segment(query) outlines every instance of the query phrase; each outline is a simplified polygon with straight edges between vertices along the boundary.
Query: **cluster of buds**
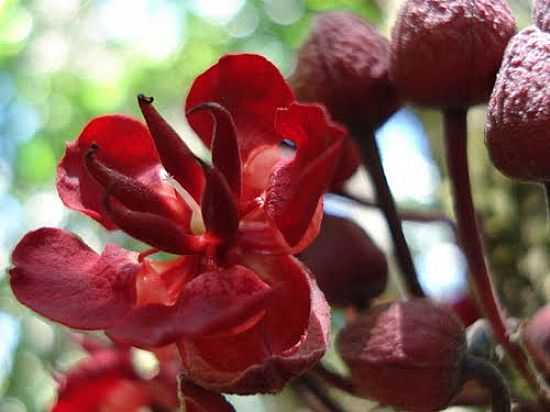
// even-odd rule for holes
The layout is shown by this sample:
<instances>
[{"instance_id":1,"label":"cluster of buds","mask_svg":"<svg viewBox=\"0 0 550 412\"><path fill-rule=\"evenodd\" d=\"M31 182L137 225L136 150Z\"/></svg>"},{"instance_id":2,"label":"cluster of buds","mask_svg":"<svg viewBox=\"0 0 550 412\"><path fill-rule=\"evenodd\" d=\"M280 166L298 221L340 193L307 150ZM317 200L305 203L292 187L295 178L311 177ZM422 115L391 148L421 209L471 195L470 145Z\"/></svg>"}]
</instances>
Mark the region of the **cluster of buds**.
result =
<instances>
[{"instance_id":1,"label":"cluster of buds","mask_svg":"<svg viewBox=\"0 0 550 412\"><path fill-rule=\"evenodd\" d=\"M120 230L149 246L138 253L109 243L99 255L75 235L59 228L42 228L26 234L13 251L10 284L17 299L41 315L77 330L104 331L115 346L89 348L90 356L65 375L54 411L62 412L89 406L88 410L175 410L181 403L187 411L226 412L234 409L220 394L275 393L319 363L329 343L330 307L350 309L347 325L337 338L337 349L350 371L349 387L354 395L413 412L437 411L455 402L467 380L475 379L490 389L494 411L510 411L509 392L498 369L468 353L464 324L475 320L463 310L486 315L496 337L530 381L522 352L510 342L487 269L475 221L466 160L466 111L470 106L490 100L486 143L495 165L507 175L524 180L550 181L548 132L550 124L550 65L549 1L535 1L534 25L515 35L515 21L505 0L405 0L389 41L359 17L347 12L328 12L317 17L310 36L300 50L290 88L274 65L261 56L245 54L226 55L194 80L184 105L186 120L211 153L211 159L198 158L155 108L151 97L137 96L145 122L119 114L93 118L67 147L58 167L57 188L64 205L95 220L107 230ZM449 168L455 199L458 235L466 256L477 303L439 305L424 297L403 233L399 214L386 181L373 133L404 101L440 109L444 112ZM350 219L323 213L323 194L331 190L346 195L344 184L363 161L371 176L377 196L376 203L384 212L394 241L397 261L412 299L372 305L387 287L388 259L363 228ZM524 327L524 341L540 369L548 373L546 311ZM152 351L159 360L160 373L152 379L141 378L128 358L130 346Z\"/></svg>"}]
</instances>

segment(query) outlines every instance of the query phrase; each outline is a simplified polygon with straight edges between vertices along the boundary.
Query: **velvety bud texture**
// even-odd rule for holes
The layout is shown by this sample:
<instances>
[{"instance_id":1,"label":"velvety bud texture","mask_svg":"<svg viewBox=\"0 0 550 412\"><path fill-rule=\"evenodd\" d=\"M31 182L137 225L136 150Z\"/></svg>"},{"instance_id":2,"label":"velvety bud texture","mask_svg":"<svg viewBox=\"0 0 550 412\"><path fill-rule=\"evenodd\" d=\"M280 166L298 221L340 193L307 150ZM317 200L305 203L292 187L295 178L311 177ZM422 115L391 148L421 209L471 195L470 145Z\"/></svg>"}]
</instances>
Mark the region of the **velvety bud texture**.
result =
<instances>
[{"instance_id":1,"label":"velvety bud texture","mask_svg":"<svg viewBox=\"0 0 550 412\"><path fill-rule=\"evenodd\" d=\"M534 362L543 374L547 381L550 381L550 305L546 305L546 306L538 310L532 318L526 322L522 329L522 336L523 342Z\"/></svg>"},{"instance_id":2,"label":"velvety bud texture","mask_svg":"<svg viewBox=\"0 0 550 412\"><path fill-rule=\"evenodd\" d=\"M550 180L550 99L550 33L541 30L535 26L530 26L513 37L506 51L490 101L486 129L486 144L493 163L501 172L510 177L523 180L544 181Z\"/></svg>"},{"instance_id":3,"label":"velvety bud texture","mask_svg":"<svg viewBox=\"0 0 550 412\"><path fill-rule=\"evenodd\" d=\"M418 104L436 107L465 107L487 101L491 92L504 50L510 38L515 32L515 22L508 4L503 0L407 0L403 6L392 32L390 75L400 94L406 99Z\"/></svg>"},{"instance_id":4,"label":"velvety bud texture","mask_svg":"<svg viewBox=\"0 0 550 412\"><path fill-rule=\"evenodd\" d=\"M405 302L398 302L373 308L345 328L340 334L337 342L339 353L349 368L357 391L366 397L387 405L413 412L437 411L446 407L452 398L460 388L461 374L461 363L465 353L465 338L464 327L450 310L427 300L418 299Z\"/></svg>"},{"instance_id":5,"label":"velvety bud texture","mask_svg":"<svg viewBox=\"0 0 550 412\"><path fill-rule=\"evenodd\" d=\"M535 0L533 3L533 20L538 27L543 31L550 32L550 0Z\"/></svg>"},{"instance_id":6,"label":"velvety bud texture","mask_svg":"<svg viewBox=\"0 0 550 412\"><path fill-rule=\"evenodd\" d=\"M319 235L311 245L300 255L300 259L311 269L320 287L330 304L341 306L355 305L360 308L366 306L370 299L382 293L386 286L388 274L388 266L385 255L363 229L356 223L350 219L325 214Z\"/></svg>"},{"instance_id":7,"label":"velvety bud texture","mask_svg":"<svg viewBox=\"0 0 550 412\"><path fill-rule=\"evenodd\" d=\"M291 79L291 83L299 100L320 102L326 105L332 116L345 124L351 129L371 128L379 125L398 108L399 104L393 87L389 81L388 69L389 61L389 42L379 34L377 30L359 17L348 12L329 12L316 17L310 36L299 51L296 70Z\"/></svg>"}]
</instances>

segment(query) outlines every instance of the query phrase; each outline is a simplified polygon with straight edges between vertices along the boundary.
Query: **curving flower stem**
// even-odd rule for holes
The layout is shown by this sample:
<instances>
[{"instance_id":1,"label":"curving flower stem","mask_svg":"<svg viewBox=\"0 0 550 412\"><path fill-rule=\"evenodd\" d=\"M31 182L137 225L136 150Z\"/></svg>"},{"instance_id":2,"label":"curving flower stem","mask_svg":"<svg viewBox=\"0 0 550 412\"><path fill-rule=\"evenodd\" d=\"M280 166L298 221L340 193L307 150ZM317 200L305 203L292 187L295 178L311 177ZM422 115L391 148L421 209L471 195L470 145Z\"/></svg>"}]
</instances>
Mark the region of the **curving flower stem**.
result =
<instances>
[{"instance_id":1,"label":"curving flower stem","mask_svg":"<svg viewBox=\"0 0 550 412\"><path fill-rule=\"evenodd\" d=\"M293 385L304 402L315 412L347 412L342 407L329 396L324 387L323 387L317 382L309 376L305 375L295 380L294 385Z\"/></svg>"},{"instance_id":2,"label":"curving flower stem","mask_svg":"<svg viewBox=\"0 0 550 412\"><path fill-rule=\"evenodd\" d=\"M465 383L468 380L475 379L483 386L488 389L491 395L491 408L492 412L511 412L511 396L505 378L497 368L485 359L466 354L462 364L462 378Z\"/></svg>"},{"instance_id":3,"label":"curving flower stem","mask_svg":"<svg viewBox=\"0 0 550 412\"><path fill-rule=\"evenodd\" d=\"M315 375L326 382L328 384L344 392L346 392L357 397L357 393L353 384L348 378L341 375L327 368L320 362L309 372L314 375Z\"/></svg>"},{"instance_id":4,"label":"curving flower stem","mask_svg":"<svg viewBox=\"0 0 550 412\"><path fill-rule=\"evenodd\" d=\"M446 109L444 113L444 123L447 165L451 182L455 213L459 240L466 258L469 269L470 283L476 295L479 307L489 322L497 340L509 355L522 375L531 387L536 391L538 386L536 379L528 365L528 361L521 348L510 340L506 325L506 320L497 297L496 292L486 262L472 198L467 155L467 109Z\"/></svg>"},{"instance_id":5,"label":"curving flower stem","mask_svg":"<svg viewBox=\"0 0 550 412\"><path fill-rule=\"evenodd\" d=\"M394 245L396 258L403 277L410 295L417 297L423 297L424 293L420 285L409 248L406 242L403 232L401 222L393 196L389 187L383 167L379 149L373 131L371 130L367 133L353 133L354 135L364 137L359 141L361 148L364 162L374 184L377 202L382 210L388 225Z\"/></svg>"},{"instance_id":6,"label":"curving flower stem","mask_svg":"<svg viewBox=\"0 0 550 412\"><path fill-rule=\"evenodd\" d=\"M442 223L448 226L456 236L456 227L454 221L444 213L432 210L424 210L402 209L398 209L398 214L401 221L406 221L418 223ZM355 195L342 190L330 193L358 204L367 208L380 208L380 205L375 201L358 196Z\"/></svg>"}]
</instances>

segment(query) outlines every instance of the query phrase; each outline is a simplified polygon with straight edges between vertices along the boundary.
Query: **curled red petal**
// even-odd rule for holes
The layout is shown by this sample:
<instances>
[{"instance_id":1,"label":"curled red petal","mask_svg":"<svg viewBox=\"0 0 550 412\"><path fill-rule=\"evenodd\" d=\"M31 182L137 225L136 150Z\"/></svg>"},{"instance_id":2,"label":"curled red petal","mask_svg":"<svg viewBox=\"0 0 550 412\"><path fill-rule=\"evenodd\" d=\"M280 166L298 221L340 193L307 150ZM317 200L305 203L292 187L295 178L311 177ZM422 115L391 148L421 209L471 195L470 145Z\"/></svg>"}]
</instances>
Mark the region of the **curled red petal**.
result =
<instances>
[{"instance_id":1,"label":"curled red petal","mask_svg":"<svg viewBox=\"0 0 550 412\"><path fill-rule=\"evenodd\" d=\"M231 239L237 231L239 224L239 211L230 187L222 173L215 168L207 168L206 172L207 176L206 188L201 203L201 209L204 222L208 232L216 235L223 239Z\"/></svg>"},{"instance_id":2,"label":"curled red petal","mask_svg":"<svg viewBox=\"0 0 550 412\"><path fill-rule=\"evenodd\" d=\"M241 266L234 266L224 270L202 273L184 286L177 302L171 306L157 304L145 305L136 309L120 322L108 331L109 336L119 342L145 348L162 346L184 337L193 337L221 333L239 325L260 314L271 301L272 290L252 271Z\"/></svg>"},{"instance_id":3,"label":"curled red petal","mask_svg":"<svg viewBox=\"0 0 550 412\"><path fill-rule=\"evenodd\" d=\"M129 208L139 211L162 215L168 218L177 220L180 224L189 225L191 214L189 207L176 196L171 196L163 195L136 179L126 176L107 166L97 158L96 153L100 148L95 144L85 153L85 164L87 169L90 173L106 190Z\"/></svg>"},{"instance_id":4,"label":"curled red petal","mask_svg":"<svg viewBox=\"0 0 550 412\"><path fill-rule=\"evenodd\" d=\"M266 191L265 207L268 215L274 220L290 246L294 246L301 240L309 225L322 195L329 187L341 155L341 148L345 131L335 125L331 124L322 108L315 105L294 104L287 110L278 110L277 126L279 132L297 143L297 151L294 159L278 165L270 178L270 184Z\"/></svg>"},{"instance_id":5,"label":"curled red petal","mask_svg":"<svg viewBox=\"0 0 550 412\"><path fill-rule=\"evenodd\" d=\"M105 165L127 176L137 179L145 184L155 186L160 190L165 189L167 185L161 181L161 167L159 158L150 135L144 124L130 117L119 115L108 115L92 119L85 127L77 139L68 144L64 156L58 165L57 174L57 190L62 200L67 207L81 212L96 220L108 229L113 229L115 226L108 216L104 214L101 202L104 189L86 170L84 163L84 155L94 143L102 147L98 157Z\"/></svg>"},{"instance_id":6,"label":"curled red petal","mask_svg":"<svg viewBox=\"0 0 550 412\"><path fill-rule=\"evenodd\" d=\"M216 102L222 105L232 114L237 130L242 159L246 160L251 150L263 144L276 144L281 140L274 130L275 109L285 107L294 100L294 96L278 69L264 57L250 54L225 55L217 63L195 79L187 98L185 106L186 111L193 107L206 102ZM212 140L212 119L206 112L195 115L188 119L190 124L206 145L210 147Z\"/></svg>"},{"instance_id":7,"label":"curled red petal","mask_svg":"<svg viewBox=\"0 0 550 412\"><path fill-rule=\"evenodd\" d=\"M158 112L153 105L153 98L139 94L138 98L138 102L150 132L153 138L162 163L167 172L185 188L196 201L199 201L202 192L204 188L205 181L202 169L200 165L191 151L176 132L165 120Z\"/></svg>"},{"instance_id":8,"label":"curled red petal","mask_svg":"<svg viewBox=\"0 0 550 412\"><path fill-rule=\"evenodd\" d=\"M162 216L150 213L135 211L127 208L119 202L111 200L109 195L107 194L104 201L105 209L108 215L114 223L124 231L133 237L163 251L179 255L187 254L198 253L204 250L206 244L203 237L192 235L187 232L184 227L177 224L173 221Z\"/></svg>"},{"instance_id":9,"label":"curled red petal","mask_svg":"<svg viewBox=\"0 0 550 412\"><path fill-rule=\"evenodd\" d=\"M241 221L235 242L243 251L265 255L284 255L288 254L293 255L299 253L312 243L319 233L323 214L323 202L321 197L318 202L314 213L307 228L300 241L293 246L289 245L273 220L266 214L266 210L262 207L259 207L244 217Z\"/></svg>"},{"instance_id":10,"label":"curled red petal","mask_svg":"<svg viewBox=\"0 0 550 412\"><path fill-rule=\"evenodd\" d=\"M273 276L281 276L286 279L279 281L288 289L277 296L273 296L273 303L268 309L264 318L254 327L237 334L181 341L178 345L184 366L183 371L187 378L207 389L223 392L240 394L271 393L281 390L290 379L303 373L320 359L327 348L330 323L330 313L326 301L314 282L295 259L289 256L253 262L254 267L268 265L263 268Z\"/></svg>"},{"instance_id":11,"label":"curled red petal","mask_svg":"<svg viewBox=\"0 0 550 412\"><path fill-rule=\"evenodd\" d=\"M179 382L179 393L184 405L183 410L187 412L234 412L235 410L231 404L220 394L206 390L188 381L183 376Z\"/></svg>"},{"instance_id":12,"label":"curled red petal","mask_svg":"<svg viewBox=\"0 0 550 412\"><path fill-rule=\"evenodd\" d=\"M130 310L135 302L135 276L139 269L137 254L129 252L114 245L107 245L101 255L97 254L74 235L59 229L43 228L26 234L13 251L12 258L13 267L10 271L10 279L12 290L19 301L47 318L77 329L104 329L109 327Z\"/></svg>"},{"instance_id":13,"label":"curled red petal","mask_svg":"<svg viewBox=\"0 0 550 412\"><path fill-rule=\"evenodd\" d=\"M192 117L193 113L199 113L206 110L211 114L214 120L213 129L212 133L213 137L211 147L213 164L223 175L227 181L237 201L240 199L242 190L241 185L241 159L239 151L236 128L231 113L220 104L213 102L206 102L192 108L186 114Z\"/></svg>"}]
</instances>

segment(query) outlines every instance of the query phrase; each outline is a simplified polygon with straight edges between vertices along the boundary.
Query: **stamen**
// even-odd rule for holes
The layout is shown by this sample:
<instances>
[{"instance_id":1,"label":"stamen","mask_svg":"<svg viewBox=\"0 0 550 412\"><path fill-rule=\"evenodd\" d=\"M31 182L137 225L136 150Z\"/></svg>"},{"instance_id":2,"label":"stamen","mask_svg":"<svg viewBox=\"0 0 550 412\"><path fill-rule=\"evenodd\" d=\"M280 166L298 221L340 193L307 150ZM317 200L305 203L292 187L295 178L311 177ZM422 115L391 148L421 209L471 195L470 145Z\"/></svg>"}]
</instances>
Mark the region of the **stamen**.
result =
<instances>
[{"instance_id":1,"label":"stamen","mask_svg":"<svg viewBox=\"0 0 550 412\"><path fill-rule=\"evenodd\" d=\"M211 146L213 163L216 168L223 174L229 185L237 201L241 200L240 199L242 187L241 178L241 160L236 127L231 114L225 107L215 102L206 102L193 107L187 112L187 116L200 112L205 110L209 112L213 119L213 137Z\"/></svg>"},{"instance_id":2,"label":"stamen","mask_svg":"<svg viewBox=\"0 0 550 412\"><path fill-rule=\"evenodd\" d=\"M195 157L189 148L176 132L157 111L152 103L154 99L140 94L138 97L138 102L151 134L163 165L170 175L172 175L191 195L195 200L199 200L204 188L205 180L202 169L195 159Z\"/></svg>"},{"instance_id":3,"label":"stamen","mask_svg":"<svg viewBox=\"0 0 550 412\"><path fill-rule=\"evenodd\" d=\"M182 216L177 212L176 208L171 206L162 196L136 179L127 176L115 170L110 168L98 159L96 155L100 147L96 144L92 144L85 154L85 164L88 171L95 180L105 188L108 188L110 194L129 208L142 212L158 214L170 219L179 218L185 219L186 216Z\"/></svg>"},{"instance_id":4,"label":"stamen","mask_svg":"<svg viewBox=\"0 0 550 412\"><path fill-rule=\"evenodd\" d=\"M106 192L103 203L106 211L115 224L131 236L165 252L182 255L200 253L208 246L205 238L202 236L197 236L186 233L181 227L170 220L161 216L149 213L136 211L126 208L122 203L116 202L111 202L111 196Z\"/></svg>"}]
</instances>

